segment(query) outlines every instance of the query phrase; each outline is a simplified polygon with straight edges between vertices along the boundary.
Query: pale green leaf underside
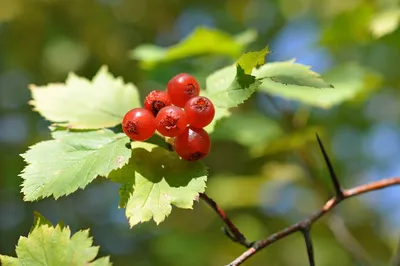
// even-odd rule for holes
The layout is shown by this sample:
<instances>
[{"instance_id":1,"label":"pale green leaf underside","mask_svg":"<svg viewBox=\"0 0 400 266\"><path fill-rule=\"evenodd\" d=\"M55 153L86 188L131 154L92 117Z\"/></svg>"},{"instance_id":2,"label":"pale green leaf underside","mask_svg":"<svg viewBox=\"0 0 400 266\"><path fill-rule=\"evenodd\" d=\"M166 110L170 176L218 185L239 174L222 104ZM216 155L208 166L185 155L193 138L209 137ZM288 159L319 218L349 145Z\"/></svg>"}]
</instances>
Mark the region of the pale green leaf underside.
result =
<instances>
[{"instance_id":1,"label":"pale green leaf underside","mask_svg":"<svg viewBox=\"0 0 400 266\"><path fill-rule=\"evenodd\" d=\"M263 78L260 90L265 92L291 100L298 101L308 105L323 108L330 108L347 100L354 98L364 87L365 70L356 64L346 64L335 68L325 75L323 80L314 74L306 75L300 75L302 79L296 79L296 75L289 77L290 71L285 72L283 67L279 67L279 71L268 71L273 78ZM252 73L258 77L266 76L263 67ZM277 65L282 64L286 65L289 62L281 62L277 63L270 63ZM288 76L281 77L278 73L287 73ZM264 68L271 68L274 70L274 67L269 64ZM334 87L328 87L331 83ZM276 76L280 77L277 80Z\"/></svg>"},{"instance_id":2,"label":"pale green leaf underside","mask_svg":"<svg viewBox=\"0 0 400 266\"><path fill-rule=\"evenodd\" d=\"M127 184L131 184L131 191L124 185L121 196L126 197L127 193L131 195L127 201L121 199L121 206L126 205L126 213L131 227L139 223L148 221L152 218L158 224L164 220L170 213L174 204L176 207L185 209L192 208L193 202L198 196L199 193L204 192L206 186L207 174L207 167L200 161L194 162L190 162L180 159L176 153L148 143L140 142L134 142L132 145L132 156L129 164L125 167L112 173L109 177L117 181L122 180Z\"/></svg>"},{"instance_id":3,"label":"pale green leaf underside","mask_svg":"<svg viewBox=\"0 0 400 266\"><path fill-rule=\"evenodd\" d=\"M98 246L92 246L93 242L88 230L79 231L72 236L69 227L62 227L58 225L54 227L47 221L41 221L40 223L34 224L33 228L27 237L20 237L16 249L17 258L1 255L0 260L2 265L18 266L29 265L56 266L62 265L77 266L87 265L106 266L112 265L109 260L109 257L103 257L95 260L99 250Z\"/></svg>"},{"instance_id":4,"label":"pale green leaf underside","mask_svg":"<svg viewBox=\"0 0 400 266\"><path fill-rule=\"evenodd\" d=\"M64 195L68 195L80 188L83 188L98 176L107 176L112 170L120 168L128 162L132 152L124 146L130 140L122 133L116 134L109 130L100 130L80 133L73 133L57 132L53 133L54 140L44 141L33 146L22 156L28 164L20 175L24 179L22 191L24 195L24 200L28 201L32 201L52 195L56 199Z\"/></svg>"},{"instance_id":5,"label":"pale green leaf underside","mask_svg":"<svg viewBox=\"0 0 400 266\"><path fill-rule=\"evenodd\" d=\"M30 102L39 113L46 119L60 126L81 129L96 129L106 127L112 127L121 123L123 117L127 111L136 107L140 107L140 101L138 91L134 85L130 83L125 84L122 78L114 78L108 71L107 67L102 67L92 81L79 77L72 73L68 77L65 83L53 84L49 84L45 86L30 85L33 100Z\"/></svg>"},{"instance_id":6,"label":"pale green leaf underside","mask_svg":"<svg viewBox=\"0 0 400 266\"><path fill-rule=\"evenodd\" d=\"M192 56L196 56L208 54L219 54L234 57L238 56L242 50L244 45L246 44L254 38L254 32L247 32L247 34L240 35L236 38L226 33L219 30L202 27L199 27L187 37L175 45L165 48L149 44L139 46L131 51L130 54L131 58L142 61L142 66L146 68L152 67L158 63L171 61L189 57Z\"/></svg>"}]
</instances>

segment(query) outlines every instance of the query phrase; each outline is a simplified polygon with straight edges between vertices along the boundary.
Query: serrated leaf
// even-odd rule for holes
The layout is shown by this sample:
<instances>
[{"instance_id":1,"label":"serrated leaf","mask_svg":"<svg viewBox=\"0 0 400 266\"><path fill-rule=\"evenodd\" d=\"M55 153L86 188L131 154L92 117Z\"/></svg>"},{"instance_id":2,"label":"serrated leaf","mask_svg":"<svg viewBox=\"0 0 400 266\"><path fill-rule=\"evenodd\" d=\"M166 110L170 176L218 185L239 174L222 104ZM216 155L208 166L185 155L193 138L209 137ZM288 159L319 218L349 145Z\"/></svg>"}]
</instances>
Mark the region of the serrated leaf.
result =
<instances>
[{"instance_id":1,"label":"serrated leaf","mask_svg":"<svg viewBox=\"0 0 400 266\"><path fill-rule=\"evenodd\" d=\"M310 66L306 66L301 64L295 63L294 59L289 61L268 63L259 68L253 71L253 75L260 79L267 79L267 81L271 80L272 82L289 86L307 87L322 88L332 88L332 85L324 81L319 74L311 70Z\"/></svg>"},{"instance_id":2,"label":"serrated leaf","mask_svg":"<svg viewBox=\"0 0 400 266\"><path fill-rule=\"evenodd\" d=\"M24 200L28 201L32 201L52 195L56 199L64 195L67 195L79 189L84 187L92 181L98 176L107 176L112 170L120 168L127 163L131 155L131 151L124 146L130 140L122 133L116 134L109 130L98 130L100 131L62 133L56 132L53 134L54 140L41 142L33 146L22 156L28 164L22 172L21 176L24 180L22 186L22 191L24 195Z\"/></svg>"},{"instance_id":3,"label":"serrated leaf","mask_svg":"<svg viewBox=\"0 0 400 266\"><path fill-rule=\"evenodd\" d=\"M70 73L65 83L61 84L49 84L45 86L30 85L33 100L29 102L43 117L58 126L80 129L95 129L115 126L121 123L123 117L128 110L136 107L140 107L139 95L136 87L130 83L125 84L122 78L114 78L108 71L107 67L102 67L95 76L92 81L79 77L72 73Z\"/></svg>"},{"instance_id":4,"label":"serrated leaf","mask_svg":"<svg viewBox=\"0 0 400 266\"><path fill-rule=\"evenodd\" d=\"M17 258L12 257L10 256L0 255L0 259L1 265L6 266L22 266L22 265Z\"/></svg>"},{"instance_id":5,"label":"serrated leaf","mask_svg":"<svg viewBox=\"0 0 400 266\"><path fill-rule=\"evenodd\" d=\"M395 9L390 9L383 11L380 12L373 17L371 21L369 26L372 33L376 38L379 38L383 36L391 33L397 29L400 22L400 8L393 8Z\"/></svg>"},{"instance_id":6,"label":"serrated leaf","mask_svg":"<svg viewBox=\"0 0 400 266\"><path fill-rule=\"evenodd\" d=\"M16 248L17 258L0 255L0 261L2 265L40 265L47 266L62 265L79 266L84 265L107 266L112 265L109 260L109 257L104 257L94 260L98 253L99 247L92 246L93 242L88 230L80 231L71 236L71 232L68 226L63 228L58 225L54 227L50 225L42 223L36 227L29 233L28 237L20 237Z\"/></svg>"},{"instance_id":7,"label":"serrated leaf","mask_svg":"<svg viewBox=\"0 0 400 266\"><path fill-rule=\"evenodd\" d=\"M245 112L241 113L236 113L232 115L227 119L221 121L211 135L212 140L229 140L234 141L250 149L250 152L257 151L260 147L264 147L281 136L283 133L279 125L279 124L265 116L255 112Z\"/></svg>"},{"instance_id":8,"label":"serrated leaf","mask_svg":"<svg viewBox=\"0 0 400 266\"><path fill-rule=\"evenodd\" d=\"M221 69L208 76L206 80L207 95L212 101L216 107L223 108L229 108L236 107L250 97L257 89L261 85L260 81L250 74L255 67L263 64L265 60L265 57L268 53L268 47L267 47L259 51L255 51L244 54L241 56L235 65L228 66Z\"/></svg>"},{"instance_id":9,"label":"serrated leaf","mask_svg":"<svg viewBox=\"0 0 400 266\"><path fill-rule=\"evenodd\" d=\"M47 220L44 216L39 213L35 211L34 214L34 220L33 225L30 231L31 232L35 229L43 225L53 226L50 221Z\"/></svg>"},{"instance_id":10,"label":"serrated leaf","mask_svg":"<svg viewBox=\"0 0 400 266\"><path fill-rule=\"evenodd\" d=\"M170 213L173 205L179 208L187 209L192 208L193 202L197 197L199 193L204 192L206 186L207 174L207 168L201 161L191 162L185 161L179 158L177 154L155 145L143 142L134 142L132 145L132 156L128 165L120 170L112 172L109 178L115 181L122 180L128 184L132 184L131 192L127 187L123 187L123 198L129 193L130 196L126 204L126 213L131 227L139 223L148 221L152 218L158 224L164 220ZM126 201L121 198L122 205Z\"/></svg>"},{"instance_id":11,"label":"serrated leaf","mask_svg":"<svg viewBox=\"0 0 400 266\"><path fill-rule=\"evenodd\" d=\"M245 74L244 70L238 63L236 66L232 66L224 68L216 72L207 78L207 89L209 98L213 103L216 107L223 108L229 108L236 107L242 103L250 97L257 89L261 84L261 82L251 75ZM226 84L230 84L227 87Z\"/></svg>"},{"instance_id":12,"label":"serrated leaf","mask_svg":"<svg viewBox=\"0 0 400 266\"><path fill-rule=\"evenodd\" d=\"M193 56L198 56L208 54L218 54L233 57L237 57L241 52L246 44L253 38L254 34L253 32L247 32L247 35L240 36L236 39L232 36L219 30L202 27L196 29L187 37L180 42L172 46L165 48L149 44L139 46L130 52L130 57L136 60L140 60L143 68L153 68L157 63L172 61Z\"/></svg>"},{"instance_id":13,"label":"serrated leaf","mask_svg":"<svg viewBox=\"0 0 400 266\"><path fill-rule=\"evenodd\" d=\"M264 65L266 57L269 52L268 46L263 49L259 51L255 51L246 53L241 56L237 63L243 68L245 73L247 74L251 74L253 69L256 67Z\"/></svg>"},{"instance_id":14,"label":"serrated leaf","mask_svg":"<svg viewBox=\"0 0 400 266\"><path fill-rule=\"evenodd\" d=\"M345 101L353 98L365 88L364 80L366 77L366 70L356 64L349 63L335 67L324 76L324 81L319 81L311 77L310 83L314 86L306 86L306 79L301 79L304 81L297 83L305 85L298 85L294 82L286 84L282 83L282 80L278 80L269 78L264 78L259 90L284 98L301 102L308 105L323 108L330 108ZM332 84L335 88L319 89L323 84ZM258 76L263 74L256 72L254 74ZM273 63L277 65L281 63ZM256 71L263 71L261 69Z\"/></svg>"}]
</instances>

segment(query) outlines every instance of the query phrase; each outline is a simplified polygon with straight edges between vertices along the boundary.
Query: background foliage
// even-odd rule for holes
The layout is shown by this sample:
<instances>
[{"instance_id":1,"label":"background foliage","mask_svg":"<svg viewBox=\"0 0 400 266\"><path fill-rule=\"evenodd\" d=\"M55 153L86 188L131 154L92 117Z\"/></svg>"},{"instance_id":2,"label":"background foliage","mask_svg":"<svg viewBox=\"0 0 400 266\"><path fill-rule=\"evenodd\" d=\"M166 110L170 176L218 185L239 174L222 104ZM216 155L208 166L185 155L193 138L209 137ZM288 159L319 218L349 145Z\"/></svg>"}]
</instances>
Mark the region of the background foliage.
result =
<instances>
[{"instance_id":1,"label":"background foliage","mask_svg":"<svg viewBox=\"0 0 400 266\"><path fill-rule=\"evenodd\" d=\"M23 202L20 192L21 179L18 175L25 165L20 155L34 143L50 138L47 122L27 104L30 97L29 84L44 85L48 83L65 81L70 70L90 80L104 64L110 72L136 85L142 98L151 90L164 88L170 77L181 71L192 73L205 85L207 76L212 72L233 62L244 52L269 46L268 62L280 61L282 73L275 73L275 80L262 83L262 92L258 92L237 109L233 109L231 117L218 123L213 134L213 149L204 163L211 168L206 192L229 212L232 218L250 239L261 238L308 214L322 204L333 192L313 134L318 131L329 147L342 183L348 187L399 173L399 101L400 70L397 66L400 56L399 8L397 1L274 0L168 1L155 0L139 1L43 1L14 0L0 2L0 160L0 254L14 255L19 236L28 234L35 209L56 225L61 219L74 232L89 227L95 246L100 246L98 257L110 255L113 265L192 265L223 265L242 252L242 247L230 242L219 230L221 223L215 214L203 203L196 203L192 211L175 209L165 222L156 227L154 223L142 224L130 230L123 209L119 209L118 184L97 180L85 189L55 201L51 198L36 202ZM400 218L400 196L396 187L354 199L344 204L313 228L317 265L387 265L398 243ZM249 260L248 265L262 265L267 261L272 265L308 265L302 237L295 235L268 248ZM324 80L349 93L339 97L328 89L325 94L293 84L285 67L295 57L297 63L311 66L313 71L323 74ZM217 39L203 28L215 28L219 33ZM105 116L99 123L116 123ZM300 66L291 70L298 74L305 70ZM190 40L195 33L202 41ZM291 84L283 86L276 81Z\"/></svg>"}]
</instances>

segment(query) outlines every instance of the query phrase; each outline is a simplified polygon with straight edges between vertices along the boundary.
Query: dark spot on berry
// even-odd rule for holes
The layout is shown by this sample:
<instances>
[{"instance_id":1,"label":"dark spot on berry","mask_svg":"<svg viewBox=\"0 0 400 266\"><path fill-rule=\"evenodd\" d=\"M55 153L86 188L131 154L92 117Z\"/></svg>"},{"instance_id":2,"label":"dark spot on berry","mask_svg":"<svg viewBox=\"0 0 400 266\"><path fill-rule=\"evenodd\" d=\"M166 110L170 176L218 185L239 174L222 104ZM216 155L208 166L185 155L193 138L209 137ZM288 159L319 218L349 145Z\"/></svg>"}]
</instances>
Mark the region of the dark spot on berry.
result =
<instances>
[{"instance_id":1,"label":"dark spot on berry","mask_svg":"<svg viewBox=\"0 0 400 266\"><path fill-rule=\"evenodd\" d=\"M126 131L130 133L137 134L138 134L136 127L137 127L136 123L131 121L128 121L125 126Z\"/></svg>"},{"instance_id":2,"label":"dark spot on berry","mask_svg":"<svg viewBox=\"0 0 400 266\"><path fill-rule=\"evenodd\" d=\"M152 111L155 116L156 116L159 111L164 107L166 106L164 102L162 101L157 100L153 102L152 105Z\"/></svg>"},{"instance_id":3,"label":"dark spot on berry","mask_svg":"<svg viewBox=\"0 0 400 266\"><path fill-rule=\"evenodd\" d=\"M177 127L177 124L179 120L179 118L177 119L171 116L166 116L165 118L161 120L161 123L165 129L169 130L168 131Z\"/></svg>"},{"instance_id":4,"label":"dark spot on berry","mask_svg":"<svg viewBox=\"0 0 400 266\"><path fill-rule=\"evenodd\" d=\"M208 105L208 102L201 98L200 99L196 101L193 105L197 110L201 112L207 109Z\"/></svg>"},{"instance_id":5,"label":"dark spot on berry","mask_svg":"<svg viewBox=\"0 0 400 266\"><path fill-rule=\"evenodd\" d=\"M188 161L196 161L204 157L205 155L204 153L198 152L194 152L196 153L191 154L188 159Z\"/></svg>"},{"instance_id":6,"label":"dark spot on berry","mask_svg":"<svg viewBox=\"0 0 400 266\"><path fill-rule=\"evenodd\" d=\"M195 85L191 84L187 84L184 92L186 93L184 94L191 95L195 95L196 93L196 89Z\"/></svg>"}]
</instances>

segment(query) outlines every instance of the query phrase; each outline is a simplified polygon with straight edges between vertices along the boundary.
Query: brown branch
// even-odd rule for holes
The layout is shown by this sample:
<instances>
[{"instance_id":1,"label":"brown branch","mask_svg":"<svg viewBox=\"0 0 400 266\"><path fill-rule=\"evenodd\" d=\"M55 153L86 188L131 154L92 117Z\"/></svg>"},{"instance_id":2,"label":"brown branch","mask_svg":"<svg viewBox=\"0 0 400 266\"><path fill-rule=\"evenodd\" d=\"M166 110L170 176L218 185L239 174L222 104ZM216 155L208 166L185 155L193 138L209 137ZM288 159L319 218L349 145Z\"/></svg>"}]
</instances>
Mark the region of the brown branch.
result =
<instances>
[{"instance_id":1,"label":"brown branch","mask_svg":"<svg viewBox=\"0 0 400 266\"><path fill-rule=\"evenodd\" d=\"M224 211L220 208L214 200L209 197L204 193L200 193L199 197L207 203L219 216L223 221L225 223L226 227L222 227L225 233L231 240L240 244L248 248L252 246L254 242L249 242L246 238L228 217Z\"/></svg>"},{"instance_id":2,"label":"brown branch","mask_svg":"<svg viewBox=\"0 0 400 266\"><path fill-rule=\"evenodd\" d=\"M334 197L327 201L321 209L315 212L307 218L274 234L263 240L258 241L250 248L228 265L231 266L240 265L256 253L262 249L287 236L299 231L302 232L305 230L330 211L337 205L341 202L349 198L373 191L396 185L400 185L400 177L394 177L392 178L388 178L377 181L362 185L346 190L342 190L344 196L341 198Z\"/></svg>"}]
</instances>

